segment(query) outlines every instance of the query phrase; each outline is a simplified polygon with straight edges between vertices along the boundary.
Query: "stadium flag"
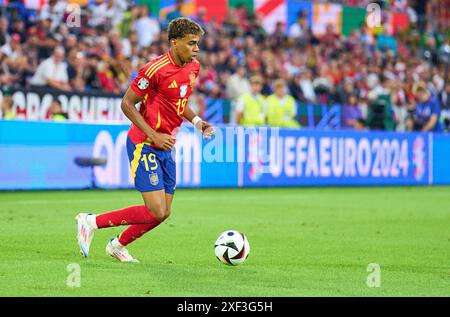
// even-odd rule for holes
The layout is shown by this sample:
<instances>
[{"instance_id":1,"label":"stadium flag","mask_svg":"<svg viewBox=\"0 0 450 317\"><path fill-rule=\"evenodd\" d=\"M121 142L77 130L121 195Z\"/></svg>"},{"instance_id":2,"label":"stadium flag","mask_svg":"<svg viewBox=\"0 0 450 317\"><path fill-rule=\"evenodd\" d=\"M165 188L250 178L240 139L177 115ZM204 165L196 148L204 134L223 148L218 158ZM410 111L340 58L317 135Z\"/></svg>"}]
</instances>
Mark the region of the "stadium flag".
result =
<instances>
[{"instance_id":1,"label":"stadium flag","mask_svg":"<svg viewBox=\"0 0 450 317\"><path fill-rule=\"evenodd\" d=\"M243 4L246 6L249 11L249 12L253 13L254 11L254 0L228 0L228 6L232 8L235 8L240 5Z\"/></svg>"},{"instance_id":2,"label":"stadium flag","mask_svg":"<svg viewBox=\"0 0 450 317\"><path fill-rule=\"evenodd\" d=\"M334 32L341 33L342 19L342 6L338 4L331 4L328 3L324 4L313 4L313 13L312 30L315 35L321 35L325 33L327 25L330 24L334 26Z\"/></svg>"},{"instance_id":3,"label":"stadium flag","mask_svg":"<svg viewBox=\"0 0 450 317\"><path fill-rule=\"evenodd\" d=\"M213 1L207 0L196 0L196 6L198 11L201 7L202 8L206 9L206 14L205 18L207 22L211 20L211 18L215 18L219 23L222 23L226 17L228 9L228 1L226 0L217 0Z\"/></svg>"},{"instance_id":4,"label":"stadium flag","mask_svg":"<svg viewBox=\"0 0 450 317\"><path fill-rule=\"evenodd\" d=\"M409 24L409 18L407 14L405 13L396 12L392 12L391 16L390 17L390 22L391 30L390 34L397 34L398 32L408 28Z\"/></svg>"},{"instance_id":5,"label":"stadium flag","mask_svg":"<svg viewBox=\"0 0 450 317\"><path fill-rule=\"evenodd\" d=\"M160 8L159 15L162 20L165 20L168 13L174 10L176 1L174 0L160 0ZM196 12L196 1L194 0L185 0L182 5L181 13L182 15L187 17L191 17L195 16Z\"/></svg>"},{"instance_id":6,"label":"stadium flag","mask_svg":"<svg viewBox=\"0 0 450 317\"><path fill-rule=\"evenodd\" d=\"M310 1L298 0L288 0L287 3L287 21L286 32L292 24L296 23L298 16L301 11L305 11L307 15L308 23L308 27L311 27L312 23L312 4Z\"/></svg>"},{"instance_id":7,"label":"stadium flag","mask_svg":"<svg viewBox=\"0 0 450 317\"><path fill-rule=\"evenodd\" d=\"M365 9L361 8L347 6L343 6L342 13L342 34L347 37L349 36L352 30L356 29L360 29L361 25L365 23L366 11Z\"/></svg>"},{"instance_id":8,"label":"stadium flag","mask_svg":"<svg viewBox=\"0 0 450 317\"><path fill-rule=\"evenodd\" d=\"M276 25L279 21L286 25L287 19L287 6L285 0L255 0L254 3L255 12L262 16L262 24L265 30L270 34L271 34L275 31Z\"/></svg>"},{"instance_id":9,"label":"stadium flag","mask_svg":"<svg viewBox=\"0 0 450 317\"><path fill-rule=\"evenodd\" d=\"M148 8L151 16L158 17L161 5L161 0L136 0L136 3L139 5L146 5Z\"/></svg>"}]
</instances>

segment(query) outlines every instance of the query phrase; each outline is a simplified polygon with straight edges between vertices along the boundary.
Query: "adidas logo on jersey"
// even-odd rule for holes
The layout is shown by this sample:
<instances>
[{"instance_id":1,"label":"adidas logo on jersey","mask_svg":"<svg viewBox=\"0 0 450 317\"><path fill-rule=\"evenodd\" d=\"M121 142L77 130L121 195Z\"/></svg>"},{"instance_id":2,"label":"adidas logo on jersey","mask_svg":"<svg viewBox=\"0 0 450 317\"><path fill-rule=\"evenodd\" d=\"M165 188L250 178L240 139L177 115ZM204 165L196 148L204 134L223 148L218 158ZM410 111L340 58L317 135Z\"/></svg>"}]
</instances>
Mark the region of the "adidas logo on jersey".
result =
<instances>
[{"instance_id":1,"label":"adidas logo on jersey","mask_svg":"<svg viewBox=\"0 0 450 317\"><path fill-rule=\"evenodd\" d=\"M178 88L178 86L175 80L167 87L170 88Z\"/></svg>"}]
</instances>

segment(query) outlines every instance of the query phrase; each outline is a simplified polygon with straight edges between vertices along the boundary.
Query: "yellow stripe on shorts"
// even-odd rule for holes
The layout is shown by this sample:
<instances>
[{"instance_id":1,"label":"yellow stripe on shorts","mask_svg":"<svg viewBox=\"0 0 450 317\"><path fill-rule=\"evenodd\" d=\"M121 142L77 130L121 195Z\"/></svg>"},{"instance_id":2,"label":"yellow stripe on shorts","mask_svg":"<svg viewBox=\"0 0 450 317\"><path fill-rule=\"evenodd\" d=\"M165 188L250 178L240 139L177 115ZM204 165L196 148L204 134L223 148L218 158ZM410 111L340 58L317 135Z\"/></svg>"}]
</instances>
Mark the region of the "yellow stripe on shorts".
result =
<instances>
[{"instance_id":1,"label":"yellow stripe on shorts","mask_svg":"<svg viewBox=\"0 0 450 317\"><path fill-rule=\"evenodd\" d=\"M136 176L136 172L139 165L139 162L144 144L145 143L140 143L138 144L137 144L135 149L133 153L133 159L131 163L131 174L134 182Z\"/></svg>"}]
</instances>

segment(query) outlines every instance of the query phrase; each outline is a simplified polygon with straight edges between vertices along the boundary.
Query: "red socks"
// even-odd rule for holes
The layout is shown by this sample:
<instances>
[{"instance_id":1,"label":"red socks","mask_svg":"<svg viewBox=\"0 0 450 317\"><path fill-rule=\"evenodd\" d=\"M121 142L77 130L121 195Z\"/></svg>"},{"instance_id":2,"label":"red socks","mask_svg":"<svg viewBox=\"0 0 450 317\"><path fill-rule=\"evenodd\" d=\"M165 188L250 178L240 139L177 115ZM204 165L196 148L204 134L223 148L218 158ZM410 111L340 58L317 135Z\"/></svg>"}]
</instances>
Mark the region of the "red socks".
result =
<instances>
[{"instance_id":1,"label":"red socks","mask_svg":"<svg viewBox=\"0 0 450 317\"><path fill-rule=\"evenodd\" d=\"M125 246L132 242L138 238L142 237L141 236L155 227L160 223L158 222L159 223L139 224L129 226L126 230L121 233L118 239L121 245Z\"/></svg>"},{"instance_id":2,"label":"red socks","mask_svg":"<svg viewBox=\"0 0 450 317\"><path fill-rule=\"evenodd\" d=\"M126 230L122 232L119 238L119 242L124 246L132 242L161 223L151 212L149 209L142 205L143 206L133 206L103 214L96 216L96 223L98 228L102 228L114 226L126 225L130 225Z\"/></svg>"},{"instance_id":3,"label":"red socks","mask_svg":"<svg viewBox=\"0 0 450 317\"><path fill-rule=\"evenodd\" d=\"M146 206L140 205L142 206L133 206L99 215L96 216L96 223L98 228L113 227L122 225L143 224L148 224L157 222L159 225L159 220L152 214L150 210L145 207Z\"/></svg>"}]
</instances>

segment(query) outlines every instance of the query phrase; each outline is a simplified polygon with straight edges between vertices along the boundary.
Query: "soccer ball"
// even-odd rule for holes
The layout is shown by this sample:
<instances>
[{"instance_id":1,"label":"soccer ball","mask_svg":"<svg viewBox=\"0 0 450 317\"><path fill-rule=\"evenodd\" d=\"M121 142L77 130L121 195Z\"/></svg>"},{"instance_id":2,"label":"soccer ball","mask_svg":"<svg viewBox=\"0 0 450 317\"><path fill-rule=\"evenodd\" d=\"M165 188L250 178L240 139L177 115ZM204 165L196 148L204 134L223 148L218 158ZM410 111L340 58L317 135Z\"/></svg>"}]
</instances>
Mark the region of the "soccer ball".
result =
<instances>
[{"instance_id":1,"label":"soccer ball","mask_svg":"<svg viewBox=\"0 0 450 317\"><path fill-rule=\"evenodd\" d=\"M239 231L233 230L229 230L222 233L215 242L214 247L216 256L218 260L225 264L232 265L237 265L243 263L247 258L250 252L250 246L248 241L245 235Z\"/></svg>"}]
</instances>

